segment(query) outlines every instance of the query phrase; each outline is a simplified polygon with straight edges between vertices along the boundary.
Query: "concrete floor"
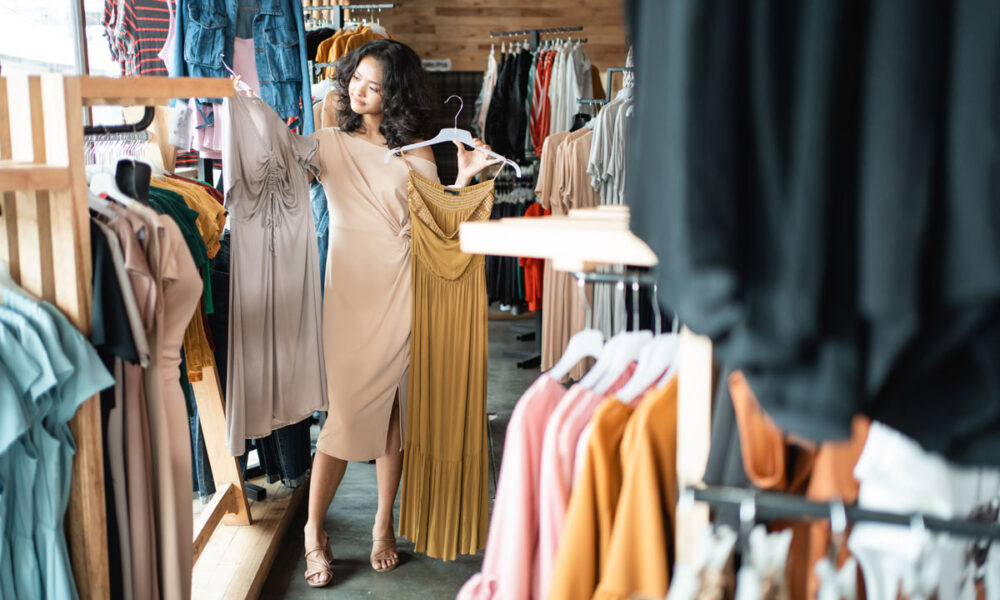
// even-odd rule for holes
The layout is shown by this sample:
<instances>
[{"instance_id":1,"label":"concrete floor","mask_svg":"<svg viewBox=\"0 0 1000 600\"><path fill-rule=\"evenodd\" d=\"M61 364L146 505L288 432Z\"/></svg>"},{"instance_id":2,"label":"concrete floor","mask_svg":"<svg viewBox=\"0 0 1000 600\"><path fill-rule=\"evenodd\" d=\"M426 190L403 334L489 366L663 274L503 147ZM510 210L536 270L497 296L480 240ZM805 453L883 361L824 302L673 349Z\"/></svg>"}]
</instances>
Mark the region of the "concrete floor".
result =
<instances>
[{"instance_id":1,"label":"concrete floor","mask_svg":"<svg viewBox=\"0 0 1000 600\"><path fill-rule=\"evenodd\" d=\"M302 528L305 522L305 503L290 528L262 591L261 599L297 598L382 598L398 600L415 599L452 599L465 581L479 569L483 555L462 556L456 561L447 563L414 553L412 544L401 538L397 540L401 563L393 572L377 573L371 569L368 558L371 548L371 530L374 518L376 491L374 464L351 463L324 523L331 539L335 558L333 583L326 588L316 589L308 587L303 577L305 566ZM519 342L511 326L531 329L534 325L534 319L513 321L491 320L489 326L489 362L487 412L497 415L489 420L491 447L491 494L501 459L505 431L511 412L519 397L538 375L538 369L520 369L515 365L518 359L504 356L504 351L534 352L535 342ZM398 519L399 501L397 497L396 514Z\"/></svg>"}]
</instances>

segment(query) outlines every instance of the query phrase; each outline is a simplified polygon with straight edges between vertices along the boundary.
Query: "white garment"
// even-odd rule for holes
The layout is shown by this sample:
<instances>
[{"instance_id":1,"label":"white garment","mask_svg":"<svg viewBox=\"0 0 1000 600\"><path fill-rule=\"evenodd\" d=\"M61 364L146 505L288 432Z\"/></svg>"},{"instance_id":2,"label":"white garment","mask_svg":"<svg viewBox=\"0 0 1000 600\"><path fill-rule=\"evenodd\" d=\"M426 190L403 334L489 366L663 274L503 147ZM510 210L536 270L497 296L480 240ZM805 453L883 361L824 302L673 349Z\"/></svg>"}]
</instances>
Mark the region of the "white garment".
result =
<instances>
[{"instance_id":1,"label":"white garment","mask_svg":"<svg viewBox=\"0 0 1000 600\"><path fill-rule=\"evenodd\" d=\"M484 78L479 97L476 102L477 110L473 120L478 134L481 138L485 136L486 119L498 76L498 64L492 50L488 57L487 67L484 76Z\"/></svg>"},{"instance_id":2,"label":"white garment","mask_svg":"<svg viewBox=\"0 0 1000 600\"><path fill-rule=\"evenodd\" d=\"M975 506L986 502L1000 492L1000 470L958 467L950 464L938 455L925 451L911 439L881 423L873 422L863 451L854 470L855 477L860 484L858 505L864 508L902 513L918 512L943 518L966 518ZM960 597L965 555L970 540L946 537L905 527L867 523L858 523L853 530L847 545L862 567L868 600L895 600L900 582L911 588L921 580L930 585L937 584L938 597L944 600ZM1000 561L992 560L995 548L987 565L987 581L1000 581ZM916 567L920 577L914 577Z\"/></svg>"},{"instance_id":3,"label":"white garment","mask_svg":"<svg viewBox=\"0 0 1000 600\"><path fill-rule=\"evenodd\" d=\"M549 135L569 130L565 125L565 120L560 116L564 113L565 91L565 73L567 54L567 49L564 45L558 48L554 61L549 90L549 95L551 110L550 126Z\"/></svg>"},{"instance_id":4,"label":"white garment","mask_svg":"<svg viewBox=\"0 0 1000 600\"><path fill-rule=\"evenodd\" d=\"M567 63L565 115L567 129L572 128L575 115L579 113L593 114L593 105L580 104L579 100L593 97L593 86L591 70L591 59L578 43L571 47Z\"/></svg>"}]
</instances>

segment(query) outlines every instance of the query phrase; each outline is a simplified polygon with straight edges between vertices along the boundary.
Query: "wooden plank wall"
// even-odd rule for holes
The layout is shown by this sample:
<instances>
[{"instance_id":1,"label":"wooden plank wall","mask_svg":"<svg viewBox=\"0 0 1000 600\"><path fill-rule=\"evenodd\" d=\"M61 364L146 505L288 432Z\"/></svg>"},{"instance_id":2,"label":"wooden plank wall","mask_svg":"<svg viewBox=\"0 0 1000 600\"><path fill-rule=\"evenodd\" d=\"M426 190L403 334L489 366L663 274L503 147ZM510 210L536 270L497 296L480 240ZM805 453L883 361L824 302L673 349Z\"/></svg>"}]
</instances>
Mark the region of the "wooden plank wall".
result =
<instances>
[{"instance_id":1,"label":"wooden plank wall","mask_svg":"<svg viewBox=\"0 0 1000 600\"><path fill-rule=\"evenodd\" d=\"M396 8L381 13L381 21L395 38L411 46L425 59L451 59L454 71L484 71L491 42L489 32L583 25L583 31L573 37L587 37L586 52L602 72L609 67L624 65L626 52L624 17L624 0L395 0ZM315 5L333 3L328 0L316 0ZM352 4L361 4L364 0L353 0Z\"/></svg>"}]
</instances>

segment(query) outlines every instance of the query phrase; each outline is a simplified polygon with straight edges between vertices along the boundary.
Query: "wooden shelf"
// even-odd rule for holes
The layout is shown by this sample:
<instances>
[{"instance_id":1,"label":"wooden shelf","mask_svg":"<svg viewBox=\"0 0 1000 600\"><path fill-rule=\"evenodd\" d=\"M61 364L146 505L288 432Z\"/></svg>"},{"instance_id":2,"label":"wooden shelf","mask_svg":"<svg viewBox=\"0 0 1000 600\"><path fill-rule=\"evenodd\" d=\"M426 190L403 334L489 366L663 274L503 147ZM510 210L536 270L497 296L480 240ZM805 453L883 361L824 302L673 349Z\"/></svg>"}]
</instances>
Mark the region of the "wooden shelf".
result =
<instances>
[{"instance_id":1,"label":"wooden shelf","mask_svg":"<svg viewBox=\"0 0 1000 600\"><path fill-rule=\"evenodd\" d=\"M9 191L28 190L32 191L43 190L64 189L69 187L70 175L68 167L53 167L27 163L7 161L0 161L0 191Z\"/></svg>"},{"instance_id":2,"label":"wooden shelf","mask_svg":"<svg viewBox=\"0 0 1000 600\"><path fill-rule=\"evenodd\" d=\"M231 97L234 92L232 82L227 78L176 78L154 77L119 78L80 76L81 101L84 106L112 105L127 106L146 106L165 105L175 98L204 97L212 98Z\"/></svg>"},{"instance_id":3,"label":"wooden shelf","mask_svg":"<svg viewBox=\"0 0 1000 600\"><path fill-rule=\"evenodd\" d=\"M459 237L462 251L470 253L551 259L553 268L564 271L590 271L598 265L615 264L648 267L657 265L657 257L645 242L628 230L627 221L611 218L578 218L562 216L545 217L515 217L486 222L469 222L461 224Z\"/></svg>"}]
</instances>

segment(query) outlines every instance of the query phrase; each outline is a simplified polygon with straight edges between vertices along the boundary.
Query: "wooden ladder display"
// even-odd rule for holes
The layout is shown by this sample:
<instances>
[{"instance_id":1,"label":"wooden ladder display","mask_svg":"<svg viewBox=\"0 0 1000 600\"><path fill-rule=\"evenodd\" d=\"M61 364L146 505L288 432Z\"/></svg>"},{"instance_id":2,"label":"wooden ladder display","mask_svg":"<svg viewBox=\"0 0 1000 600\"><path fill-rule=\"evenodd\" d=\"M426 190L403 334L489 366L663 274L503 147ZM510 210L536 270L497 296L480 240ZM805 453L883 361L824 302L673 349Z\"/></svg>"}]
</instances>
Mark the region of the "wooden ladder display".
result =
<instances>
[{"instance_id":1,"label":"wooden ladder display","mask_svg":"<svg viewBox=\"0 0 1000 600\"><path fill-rule=\"evenodd\" d=\"M122 79L82 76L41 75L0 77L0 259L7 263L12 278L31 293L56 305L84 335L90 335L92 303L92 274L89 217L84 160L83 110L90 106L152 106L168 104L173 97L232 97L234 88L228 79L143 77ZM70 425L77 444L72 477L71 495L66 517L72 566L81 599L108 599L110 592L100 399L95 395L80 407ZM204 370L202 381L193 384L217 492L197 522L193 542L196 562L219 524L251 526L252 516L238 460L230 455L225 442L225 402L215 365ZM284 529L268 527L273 533L258 568L265 573L239 589L246 592L227 592L227 597L253 597L259 591ZM295 497L301 497L306 486L301 486ZM286 527L290 518L281 518Z\"/></svg>"}]
</instances>

